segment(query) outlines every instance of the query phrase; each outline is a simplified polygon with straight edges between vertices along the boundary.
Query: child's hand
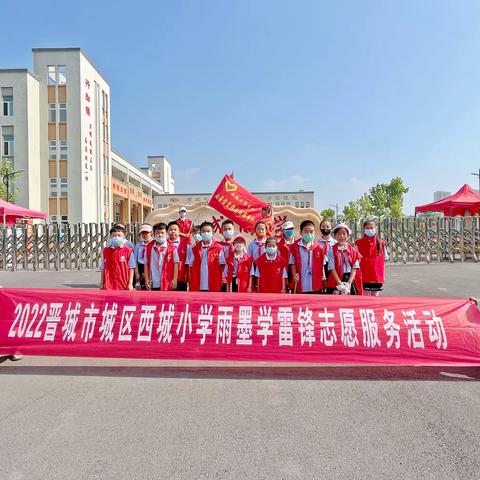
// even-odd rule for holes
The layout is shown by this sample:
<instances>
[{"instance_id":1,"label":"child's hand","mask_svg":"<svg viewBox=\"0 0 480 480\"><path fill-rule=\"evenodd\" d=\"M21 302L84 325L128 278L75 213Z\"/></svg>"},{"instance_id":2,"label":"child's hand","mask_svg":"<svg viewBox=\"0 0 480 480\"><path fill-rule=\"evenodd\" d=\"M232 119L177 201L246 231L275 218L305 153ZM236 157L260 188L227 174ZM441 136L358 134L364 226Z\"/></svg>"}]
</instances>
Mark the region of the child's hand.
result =
<instances>
[{"instance_id":1,"label":"child's hand","mask_svg":"<svg viewBox=\"0 0 480 480\"><path fill-rule=\"evenodd\" d=\"M147 290L151 290L152 286L151 282L147 282L145 283L145 287Z\"/></svg>"},{"instance_id":2,"label":"child's hand","mask_svg":"<svg viewBox=\"0 0 480 480\"><path fill-rule=\"evenodd\" d=\"M128 289L129 291L133 291L134 289L133 285L129 284L131 285L128 285Z\"/></svg>"},{"instance_id":3,"label":"child's hand","mask_svg":"<svg viewBox=\"0 0 480 480\"><path fill-rule=\"evenodd\" d=\"M294 282L297 283L300 281L300 277L299 273L295 273L293 277L294 278Z\"/></svg>"},{"instance_id":4,"label":"child's hand","mask_svg":"<svg viewBox=\"0 0 480 480\"><path fill-rule=\"evenodd\" d=\"M172 280L170 284L170 289L172 290L176 290L177 288L177 281Z\"/></svg>"}]
</instances>

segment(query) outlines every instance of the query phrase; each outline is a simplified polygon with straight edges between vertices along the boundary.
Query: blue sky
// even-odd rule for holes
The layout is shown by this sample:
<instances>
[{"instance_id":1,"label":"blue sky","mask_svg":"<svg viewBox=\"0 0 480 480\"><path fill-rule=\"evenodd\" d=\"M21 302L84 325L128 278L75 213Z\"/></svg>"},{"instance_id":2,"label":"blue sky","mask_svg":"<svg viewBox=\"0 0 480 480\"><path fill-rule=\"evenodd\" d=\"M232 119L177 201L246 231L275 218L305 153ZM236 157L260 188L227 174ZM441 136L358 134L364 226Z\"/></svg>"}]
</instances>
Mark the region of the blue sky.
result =
<instances>
[{"instance_id":1,"label":"blue sky","mask_svg":"<svg viewBox=\"0 0 480 480\"><path fill-rule=\"evenodd\" d=\"M454 191L466 182L476 187L477 179L469 174L480 167L480 4L477 0L359 1L206 0L81 2L29 0L2 5L4 42L0 42L0 68L31 67L31 47L82 47L110 81L112 108L112 146L139 165L145 165L147 155L165 154L173 164L178 192L213 190L224 173L234 171L237 179L251 190L315 189L318 208L355 199L372 185L400 175L411 190L406 197L405 212L411 213L415 204L431 202L434 189ZM66 12L63 18L50 12Z\"/></svg>"}]
</instances>

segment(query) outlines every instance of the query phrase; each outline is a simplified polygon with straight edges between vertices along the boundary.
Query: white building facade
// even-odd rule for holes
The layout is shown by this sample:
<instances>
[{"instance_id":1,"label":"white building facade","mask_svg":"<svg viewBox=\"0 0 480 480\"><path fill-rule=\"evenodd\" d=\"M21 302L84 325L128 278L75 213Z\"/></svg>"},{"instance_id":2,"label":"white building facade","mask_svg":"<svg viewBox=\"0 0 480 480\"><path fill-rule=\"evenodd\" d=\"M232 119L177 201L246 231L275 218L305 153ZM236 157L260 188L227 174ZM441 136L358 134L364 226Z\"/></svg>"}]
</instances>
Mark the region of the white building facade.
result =
<instances>
[{"instance_id":1,"label":"white building facade","mask_svg":"<svg viewBox=\"0 0 480 480\"><path fill-rule=\"evenodd\" d=\"M314 191L308 191L298 190L300 191L280 192L251 192L258 198L274 206L291 206L299 208L314 208ZM159 195L154 197L154 209L165 208L174 205L187 205L199 202L207 203L213 193L183 193L181 194L167 194Z\"/></svg>"},{"instance_id":2,"label":"white building facade","mask_svg":"<svg viewBox=\"0 0 480 480\"><path fill-rule=\"evenodd\" d=\"M0 70L0 85L2 97L2 113L0 120L3 159L10 161L14 170L24 170L15 179L16 203L26 207L47 212L51 222L90 223L111 222L117 219L126 222L143 219L144 211L153 209L153 193L173 192L174 183L170 164L165 156L152 157L154 168L148 168L146 173L128 161L127 190L126 204L132 206L132 212L122 205L121 216L115 209L116 196L111 189L119 186L112 171L110 103L110 86L106 79L80 48L33 48L33 73L25 69L13 70ZM128 178L142 178L144 182L129 184ZM137 207L138 194L137 186L142 193L142 200ZM142 184L156 184L144 189ZM150 195L149 201L144 195Z\"/></svg>"}]
</instances>

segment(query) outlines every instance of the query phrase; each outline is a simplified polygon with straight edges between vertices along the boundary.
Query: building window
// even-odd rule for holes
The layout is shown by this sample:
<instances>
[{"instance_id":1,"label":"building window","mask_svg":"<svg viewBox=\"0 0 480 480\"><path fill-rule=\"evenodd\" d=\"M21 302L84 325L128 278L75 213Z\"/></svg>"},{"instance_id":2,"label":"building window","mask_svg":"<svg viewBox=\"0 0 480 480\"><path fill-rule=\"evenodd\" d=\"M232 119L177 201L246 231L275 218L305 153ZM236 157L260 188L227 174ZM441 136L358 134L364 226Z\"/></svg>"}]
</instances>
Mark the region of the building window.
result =
<instances>
[{"instance_id":1,"label":"building window","mask_svg":"<svg viewBox=\"0 0 480 480\"><path fill-rule=\"evenodd\" d=\"M67 160L68 156L67 155L67 142L66 140L62 140L61 142L60 140L60 160Z\"/></svg>"},{"instance_id":2,"label":"building window","mask_svg":"<svg viewBox=\"0 0 480 480\"><path fill-rule=\"evenodd\" d=\"M297 207L299 207L299 203L297 200L295 203L295 207L299 208Z\"/></svg>"},{"instance_id":3,"label":"building window","mask_svg":"<svg viewBox=\"0 0 480 480\"><path fill-rule=\"evenodd\" d=\"M58 65L58 85L65 85L66 83L66 66L64 65Z\"/></svg>"},{"instance_id":4,"label":"building window","mask_svg":"<svg viewBox=\"0 0 480 480\"><path fill-rule=\"evenodd\" d=\"M307 200L305 204L307 208L310 208L310 202L308 201Z\"/></svg>"},{"instance_id":5,"label":"building window","mask_svg":"<svg viewBox=\"0 0 480 480\"><path fill-rule=\"evenodd\" d=\"M52 103L54 104L49 104L49 122L51 123L55 123L56 121L56 104Z\"/></svg>"},{"instance_id":6,"label":"building window","mask_svg":"<svg viewBox=\"0 0 480 480\"><path fill-rule=\"evenodd\" d=\"M56 223L57 221L57 216L55 215L51 215L49 216L50 222L51 223Z\"/></svg>"},{"instance_id":7,"label":"building window","mask_svg":"<svg viewBox=\"0 0 480 480\"><path fill-rule=\"evenodd\" d=\"M61 222L64 223L68 223L68 216L66 215L62 215L61 218Z\"/></svg>"},{"instance_id":8,"label":"building window","mask_svg":"<svg viewBox=\"0 0 480 480\"><path fill-rule=\"evenodd\" d=\"M13 108L13 88L11 87L2 87L1 89L2 101L2 110L3 116L13 116L14 113Z\"/></svg>"},{"instance_id":9,"label":"building window","mask_svg":"<svg viewBox=\"0 0 480 480\"><path fill-rule=\"evenodd\" d=\"M301 208L305 208L305 202L303 201L301 201L300 206Z\"/></svg>"},{"instance_id":10,"label":"building window","mask_svg":"<svg viewBox=\"0 0 480 480\"><path fill-rule=\"evenodd\" d=\"M66 177L62 177L61 179L60 177L60 196L63 197L67 197L68 195L68 184L67 179Z\"/></svg>"},{"instance_id":11,"label":"building window","mask_svg":"<svg viewBox=\"0 0 480 480\"><path fill-rule=\"evenodd\" d=\"M52 197L57 197L58 193L57 183L57 179L56 177L52 177L51 179L50 177L49 192L49 196Z\"/></svg>"},{"instance_id":12,"label":"building window","mask_svg":"<svg viewBox=\"0 0 480 480\"><path fill-rule=\"evenodd\" d=\"M53 65L49 65L47 66L48 72L48 85L56 85L56 67Z\"/></svg>"},{"instance_id":13,"label":"building window","mask_svg":"<svg viewBox=\"0 0 480 480\"><path fill-rule=\"evenodd\" d=\"M62 122L66 122L67 120L67 113L66 104L62 103L60 104L59 105L59 121Z\"/></svg>"},{"instance_id":14,"label":"building window","mask_svg":"<svg viewBox=\"0 0 480 480\"><path fill-rule=\"evenodd\" d=\"M13 126L7 126L2 128L2 157L14 157L14 141Z\"/></svg>"},{"instance_id":15,"label":"building window","mask_svg":"<svg viewBox=\"0 0 480 480\"><path fill-rule=\"evenodd\" d=\"M105 186L104 187L104 203L105 205L109 205L109 188Z\"/></svg>"},{"instance_id":16,"label":"building window","mask_svg":"<svg viewBox=\"0 0 480 480\"><path fill-rule=\"evenodd\" d=\"M56 142L57 141L49 141L49 159L51 160L55 160L57 159Z\"/></svg>"},{"instance_id":17,"label":"building window","mask_svg":"<svg viewBox=\"0 0 480 480\"><path fill-rule=\"evenodd\" d=\"M108 160L108 156L104 155L103 158L103 169L104 173L108 175L109 173L109 167Z\"/></svg>"}]
</instances>

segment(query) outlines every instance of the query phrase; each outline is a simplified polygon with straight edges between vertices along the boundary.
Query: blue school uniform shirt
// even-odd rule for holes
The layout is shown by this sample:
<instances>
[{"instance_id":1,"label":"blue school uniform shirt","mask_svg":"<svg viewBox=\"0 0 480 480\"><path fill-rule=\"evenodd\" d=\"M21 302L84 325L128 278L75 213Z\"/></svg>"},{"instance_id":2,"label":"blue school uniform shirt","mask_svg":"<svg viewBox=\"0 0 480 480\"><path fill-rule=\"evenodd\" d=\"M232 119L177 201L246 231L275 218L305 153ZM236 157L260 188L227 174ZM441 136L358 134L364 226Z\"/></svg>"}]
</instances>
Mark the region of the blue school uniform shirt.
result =
<instances>
[{"instance_id":1,"label":"blue school uniform shirt","mask_svg":"<svg viewBox=\"0 0 480 480\"><path fill-rule=\"evenodd\" d=\"M166 243L161 252L158 252L154 245L152 249L150 263L150 279L152 283L152 288L161 288L161 279L165 254L167 252L167 248ZM177 250L175 248L173 255L173 259L174 263L179 263L179 258Z\"/></svg>"},{"instance_id":2,"label":"blue school uniform shirt","mask_svg":"<svg viewBox=\"0 0 480 480\"><path fill-rule=\"evenodd\" d=\"M301 272L298 272L301 278L302 292L308 292L313 291L312 262L313 264L313 249L308 250L308 249L302 239L298 243L299 247L301 268ZM293 254L290 255L289 264L291 265L295 264L295 260Z\"/></svg>"},{"instance_id":3,"label":"blue school uniform shirt","mask_svg":"<svg viewBox=\"0 0 480 480\"><path fill-rule=\"evenodd\" d=\"M207 290L208 292L209 287L208 264L208 248L213 243L211 242L206 246L202 246L201 264L200 271L200 290ZM190 257L187 253L187 258L186 265L192 266L195 260L192 249L190 249ZM223 247L218 257L219 259L219 265L225 265L225 257Z\"/></svg>"},{"instance_id":4,"label":"blue school uniform shirt","mask_svg":"<svg viewBox=\"0 0 480 480\"><path fill-rule=\"evenodd\" d=\"M266 240L262 242L259 242L259 241L255 239L248 245L247 250L248 254L252 256L254 261L256 261L264 252L265 254L265 246Z\"/></svg>"},{"instance_id":5,"label":"blue school uniform shirt","mask_svg":"<svg viewBox=\"0 0 480 480\"><path fill-rule=\"evenodd\" d=\"M145 248L148 243L146 245L142 240L135 245L134 250L134 257L136 262L140 264L145 264L146 262L146 252Z\"/></svg>"},{"instance_id":6,"label":"blue school uniform shirt","mask_svg":"<svg viewBox=\"0 0 480 480\"><path fill-rule=\"evenodd\" d=\"M352 267L350 263L349 258L348 252L349 251L345 250L342 252L343 266L343 272L344 274L349 273L352 271ZM333 253L333 249L330 248L327 253L328 263L328 270L330 271L334 269L335 267L335 262ZM353 268L358 269L360 265L358 259L353 266Z\"/></svg>"},{"instance_id":7,"label":"blue school uniform shirt","mask_svg":"<svg viewBox=\"0 0 480 480\"><path fill-rule=\"evenodd\" d=\"M332 237L331 236L328 240L327 255L328 253L328 251L332 249L333 245L334 245L338 242ZM320 245L320 246L324 247L327 242L321 237L318 241L318 242Z\"/></svg>"}]
</instances>

